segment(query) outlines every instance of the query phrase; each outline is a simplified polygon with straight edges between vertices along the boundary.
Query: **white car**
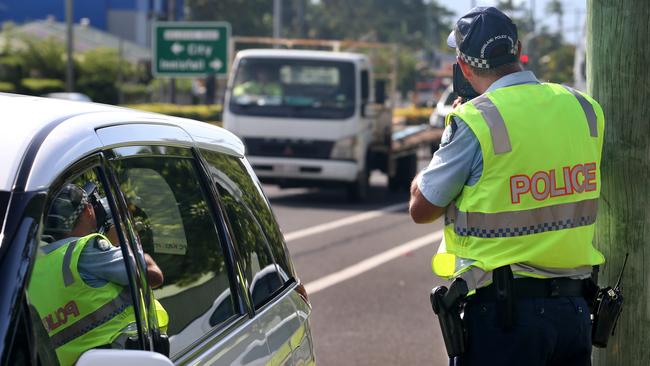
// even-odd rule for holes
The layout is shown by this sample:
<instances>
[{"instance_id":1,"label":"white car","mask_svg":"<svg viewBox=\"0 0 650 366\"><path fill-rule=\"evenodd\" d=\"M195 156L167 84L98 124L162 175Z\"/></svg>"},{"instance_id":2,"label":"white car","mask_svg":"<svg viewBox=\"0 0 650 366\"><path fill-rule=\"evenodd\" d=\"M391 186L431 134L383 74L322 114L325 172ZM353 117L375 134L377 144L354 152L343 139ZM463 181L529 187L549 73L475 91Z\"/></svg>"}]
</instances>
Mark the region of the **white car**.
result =
<instances>
[{"instance_id":1,"label":"white car","mask_svg":"<svg viewBox=\"0 0 650 366\"><path fill-rule=\"evenodd\" d=\"M306 293L295 272L283 238L268 201L244 153L244 144L228 131L201 122L92 103L78 103L54 99L0 94L4 122L0 139L0 224L0 362L4 365L59 365L57 349L71 338L57 337L56 347L52 338L65 330L74 340L125 310L122 306L95 318L99 309L78 319L77 305L68 309L68 303L46 315L33 299L55 297L58 283L67 283L66 268L77 264L67 253L63 260L62 279L37 277L34 273L57 273L55 269L36 271L42 261L35 259L57 238L46 235L52 232L51 208L70 185L94 184L92 193L109 204L106 218L118 231L116 243L124 254L120 260L129 285L123 285L119 298L135 314L129 330L110 343L83 349L75 365L161 366L166 365L311 365L315 363L309 321L311 309ZM162 285L153 285L147 274L149 255L164 274ZM161 303L170 318L166 327L162 324L154 299ZM102 291L102 287L88 285L87 292ZM75 323L90 316L85 327ZM57 334L52 333L63 323L65 327ZM54 325L52 314L59 320Z\"/></svg>"},{"instance_id":2,"label":"white car","mask_svg":"<svg viewBox=\"0 0 650 366\"><path fill-rule=\"evenodd\" d=\"M457 97L457 94L453 90L453 85L450 85L443 93L440 98L436 105L435 109L430 116L429 122L432 127L439 128L445 128L445 119L448 113L452 112L452 106L454 101Z\"/></svg>"}]
</instances>

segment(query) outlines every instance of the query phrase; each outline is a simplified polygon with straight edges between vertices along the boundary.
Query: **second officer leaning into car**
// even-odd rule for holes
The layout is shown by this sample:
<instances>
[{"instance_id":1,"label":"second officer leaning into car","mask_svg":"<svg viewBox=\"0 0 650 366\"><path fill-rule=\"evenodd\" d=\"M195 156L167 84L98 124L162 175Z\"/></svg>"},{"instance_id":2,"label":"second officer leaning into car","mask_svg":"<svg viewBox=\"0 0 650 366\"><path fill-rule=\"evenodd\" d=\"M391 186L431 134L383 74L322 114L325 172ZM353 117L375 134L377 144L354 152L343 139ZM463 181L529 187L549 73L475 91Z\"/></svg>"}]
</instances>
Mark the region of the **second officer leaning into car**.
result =
<instances>
[{"instance_id":1,"label":"second officer leaning into car","mask_svg":"<svg viewBox=\"0 0 650 366\"><path fill-rule=\"evenodd\" d=\"M92 204L96 189L94 184L87 185L93 189L89 192L69 182L56 195L46 218L44 236L51 238L52 242L40 248L28 293L30 301L38 313L59 362L62 366L74 364L82 353L92 348L123 347L123 341L117 339L132 333L135 319L124 261L121 249L110 242L109 238L117 242L114 225L105 236L97 232L104 222L99 212L101 203ZM147 258L147 277L157 286L163 282L163 274L153 260ZM160 316L166 318L166 311L157 308Z\"/></svg>"},{"instance_id":2,"label":"second officer leaning into car","mask_svg":"<svg viewBox=\"0 0 650 366\"><path fill-rule=\"evenodd\" d=\"M604 123L601 107L589 96L558 84L540 83L530 71L523 71L518 61L521 49L516 26L505 14L493 7L476 7L461 18L448 39L448 44L456 49L458 62L463 73L480 96L459 106L447 117L445 134L440 149L434 156L429 166L416 176L411 189L410 213L415 223L430 223L445 213L444 240L432 262L434 273L445 278L464 278L469 288L463 323L468 335L466 353L460 357L461 365L589 365L591 352L591 328L589 311L583 288L584 280L590 277L592 266L604 263L604 257L592 244L600 188L600 165Z\"/></svg>"}]
</instances>

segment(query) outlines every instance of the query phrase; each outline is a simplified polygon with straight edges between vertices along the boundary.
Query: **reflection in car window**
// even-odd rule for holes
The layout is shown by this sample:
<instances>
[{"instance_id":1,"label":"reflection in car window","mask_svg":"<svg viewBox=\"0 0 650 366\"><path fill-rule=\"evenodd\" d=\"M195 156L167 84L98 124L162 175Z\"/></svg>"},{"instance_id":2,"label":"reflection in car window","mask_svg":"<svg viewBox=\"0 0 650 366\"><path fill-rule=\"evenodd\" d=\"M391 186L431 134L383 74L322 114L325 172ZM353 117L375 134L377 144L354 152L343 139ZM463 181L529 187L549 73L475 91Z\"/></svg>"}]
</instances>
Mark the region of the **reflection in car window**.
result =
<instances>
[{"instance_id":1,"label":"reflection in car window","mask_svg":"<svg viewBox=\"0 0 650 366\"><path fill-rule=\"evenodd\" d=\"M245 272L255 306L260 307L270 299L274 293L282 287L292 272L289 266L288 253L281 233L268 203L263 194L259 185L251 178L252 170L241 159L219 153L204 150L202 153L209 165L210 174L216 183L222 202L225 208L239 253L242 258Z\"/></svg>"},{"instance_id":2,"label":"reflection in car window","mask_svg":"<svg viewBox=\"0 0 650 366\"><path fill-rule=\"evenodd\" d=\"M4 222L5 215L8 208L8 204L10 195L10 193L5 191L0 191L0 222Z\"/></svg>"},{"instance_id":3,"label":"reflection in car window","mask_svg":"<svg viewBox=\"0 0 650 366\"><path fill-rule=\"evenodd\" d=\"M28 290L28 296L33 316L41 321L34 323L35 331L39 338L38 355L51 355L53 349L60 365L72 365L84 351L94 348L125 348L127 337L137 337L136 323L124 258L118 242L112 219L105 208L105 191L94 170L88 170L82 174L64 183L52 193L43 219L44 225Z\"/></svg>"},{"instance_id":4,"label":"reflection in car window","mask_svg":"<svg viewBox=\"0 0 650 366\"><path fill-rule=\"evenodd\" d=\"M172 357L198 340L213 328L222 324L236 314L234 302L230 292L230 283L223 251L209 207L193 162L190 158L163 156L140 156L116 160L116 171L144 250L151 255L163 272L164 284L154 291L155 296L162 304L169 315L168 332Z\"/></svg>"}]
</instances>

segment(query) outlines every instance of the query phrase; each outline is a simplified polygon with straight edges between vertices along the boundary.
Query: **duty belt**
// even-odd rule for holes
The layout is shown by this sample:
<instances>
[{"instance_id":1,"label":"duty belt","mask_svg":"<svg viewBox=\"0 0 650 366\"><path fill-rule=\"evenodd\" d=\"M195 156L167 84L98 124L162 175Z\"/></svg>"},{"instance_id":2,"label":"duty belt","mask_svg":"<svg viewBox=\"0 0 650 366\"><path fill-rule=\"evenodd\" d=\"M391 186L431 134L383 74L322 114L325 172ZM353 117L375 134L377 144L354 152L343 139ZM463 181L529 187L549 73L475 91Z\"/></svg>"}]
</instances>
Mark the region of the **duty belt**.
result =
<instances>
[{"instance_id":1,"label":"duty belt","mask_svg":"<svg viewBox=\"0 0 650 366\"><path fill-rule=\"evenodd\" d=\"M529 298L562 297L575 297L584 296L585 292L585 280L565 278L539 279L535 278L517 278L513 280L513 294L516 299ZM476 290L476 294L468 298L469 301L497 301L497 290L493 283L490 285Z\"/></svg>"}]
</instances>

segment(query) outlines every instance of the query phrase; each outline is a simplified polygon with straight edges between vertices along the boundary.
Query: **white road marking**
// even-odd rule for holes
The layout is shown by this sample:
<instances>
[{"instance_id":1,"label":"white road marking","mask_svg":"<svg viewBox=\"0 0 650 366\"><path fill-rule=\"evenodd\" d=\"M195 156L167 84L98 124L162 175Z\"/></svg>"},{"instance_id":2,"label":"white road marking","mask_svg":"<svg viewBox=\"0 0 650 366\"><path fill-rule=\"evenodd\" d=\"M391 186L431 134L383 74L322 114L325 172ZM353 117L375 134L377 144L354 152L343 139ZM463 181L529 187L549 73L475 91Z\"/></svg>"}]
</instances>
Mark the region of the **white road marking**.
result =
<instances>
[{"instance_id":1,"label":"white road marking","mask_svg":"<svg viewBox=\"0 0 650 366\"><path fill-rule=\"evenodd\" d=\"M322 290L359 275L407 253L441 240L443 234L443 230L439 230L433 233L413 240L391 249L368 258L358 263L339 271L333 273L308 283L305 286L308 294L311 295Z\"/></svg>"},{"instance_id":2,"label":"white road marking","mask_svg":"<svg viewBox=\"0 0 650 366\"><path fill-rule=\"evenodd\" d=\"M284 237L286 242L313 235L345 226L372 219L380 216L388 212L393 212L402 210L408 207L408 203L401 203L389 206L388 206L381 209L355 215L327 223L322 224L285 234Z\"/></svg>"}]
</instances>

